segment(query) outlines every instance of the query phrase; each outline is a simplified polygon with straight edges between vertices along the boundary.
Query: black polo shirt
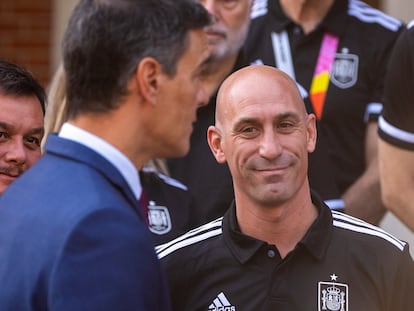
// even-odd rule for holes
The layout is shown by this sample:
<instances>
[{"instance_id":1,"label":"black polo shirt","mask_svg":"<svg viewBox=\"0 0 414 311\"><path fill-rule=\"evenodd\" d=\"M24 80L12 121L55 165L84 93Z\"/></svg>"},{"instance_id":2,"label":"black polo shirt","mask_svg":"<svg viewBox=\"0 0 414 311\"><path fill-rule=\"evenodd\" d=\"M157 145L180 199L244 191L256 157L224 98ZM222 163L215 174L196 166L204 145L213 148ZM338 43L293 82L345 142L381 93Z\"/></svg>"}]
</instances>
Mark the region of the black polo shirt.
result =
<instances>
[{"instance_id":1,"label":"black polo shirt","mask_svg":"<svg viewBox=\"0 0 414 311\"><path fill-rule=\"evenodd\" d=\"M274 246L241 233L235 215L235 206L230 207L224 217L191 231L175 240L157 247L157 253L167 274L174 310L180 311L211 310L245 311L270 310L286 311L303 310L331 310L404 311L412 309L412 290L414 286L414 265L408 251L408 246L380 229L355 218L333 211L316 198L312 198L319 211L319 215L304 237L284 259L280 258L278 251Z\"/></svg>"},{"instance_id":2,"label":"black polo shirt","mask_svg":"<svg viewBox=\"0 0 414 311\"><path fill-rule=\"evenodd\" d=\"M145 168L140 174L141 184L146 197L146 202L139 202L147 206L143 207L147 214L147 223L155 245L167 242L173 239L191 229L193 200L186 186L174 179L164 175L150 168Z\"/></svg>"},{"instance_id":3,"label":"black polo shirt","mask_svg":"<svg viewBox=\"0 0 414 311\"><path fill-rule=\"evenodd\" d=\"M253 18L244 51L247 63L276 66L275 57L271 36L272 32L280 33L285 30L288 35L294 70L297 82L309 93L323 37L326 31L336 35L339 39L321 120L318 123L318 141L317 148L324 148L319 154L310 159L309 167L311 187L319 192L323 199L332 199L333 195L324 195L326 184L319 185L312 180L320 175L332 173L339 193L343 194L347 189L363 172L365 168L364 144L367 122L377 120L382 108L383 79L386 71L386 66L391 49L401 27L401 22L357 0L336 0L327 15L312 33L305 35L300 26L296 24L283 13L278 0L256 0L252 15ZM314 112L308 97L306 104L308 111ZM332 178L321 176L322 180ZM320 156L326 153L330 156Z\"/></svg>"},{"instance_id":4,"label":"black polo shirt","mask_svg":"<svg viewBox=\"0 0 414 311\"><path fill-rule=\"evenodd\" d=\"M414 150L414 22L411 22L406 30L402 33L397 42L390 60L388 73L386 78L386 82L384 94L384 108L379 124L379 133L380 137L389 143L404 149Z\"/></svg>"}]
</instances>

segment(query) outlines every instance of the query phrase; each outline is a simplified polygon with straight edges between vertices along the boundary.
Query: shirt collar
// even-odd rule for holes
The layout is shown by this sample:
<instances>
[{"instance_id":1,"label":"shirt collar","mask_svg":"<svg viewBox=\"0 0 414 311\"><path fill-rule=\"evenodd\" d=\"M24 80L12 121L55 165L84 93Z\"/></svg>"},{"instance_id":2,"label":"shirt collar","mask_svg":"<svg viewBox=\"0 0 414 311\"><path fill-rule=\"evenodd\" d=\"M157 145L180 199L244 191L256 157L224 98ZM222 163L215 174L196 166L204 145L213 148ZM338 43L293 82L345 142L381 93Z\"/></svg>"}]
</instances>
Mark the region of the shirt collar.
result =
<instances>
[{"instance_id":1,"label":"shirt collar","mask_svg":"<svg viewBox=\"0 0 414 311\"><path fill-rule=\"evenodd\" d=\"M343 34L346 29L348 14L347 15L348 5L348 0L335 0L332 6L323 20L322 20L319 28L324 31L328 31L339 36ZM293 21L289 17L285 15L280 5L280 1L269 1L268 2L270 14L272 22L275 26L274 30L277 32L280 32L287 28L290 25L295 25Z\"/></svg>"},{"instance_id":2,"label":"shirt collar","mask_svg":"<svg viewBox=\"0 0 414 311\"><path fill-rule=\"evenodd\" d=\"M329 245L333 228L332 217L329 207L323 203L323 201L318 198L317 195L312 193L312 201L318 210L318 216L298 245L302 246L313 256L320 261L323 258ZM233 254L241 264L245 263L257 253L261 247L268 243L254 238L241 233L236 217L236 210L234 202L224 216L223 221L223 236L227 245Z\"/></svg>"},{"instance_id":3,"label":"shirt collar","mask_svg":"<svg viewBox=\"0 0 414 311\"><path fill-rule=\"evenodd\" d=\"M126 156L113 146L101 138L87 131L69 123L64 123L59 133L59 137L71 140L86 146L94 151L103 157L118 169L121 174L125 179L132 190L136 198L140 198L142 189L137 170L131 161Z\"/></svg>"},{"instance_id":4,"label":"shirt collar","mask_svg":"<svg viewBox=\"0 0 414 311\"><path fill-rule=\"evenodd\" d=\"M347 13L348 9L348 0L335 0L331 8L328 12L326 16L321 23L324 29L340 37L343 35L348 28L347 28L349 16Z\"/></svg>"}]
</instances>

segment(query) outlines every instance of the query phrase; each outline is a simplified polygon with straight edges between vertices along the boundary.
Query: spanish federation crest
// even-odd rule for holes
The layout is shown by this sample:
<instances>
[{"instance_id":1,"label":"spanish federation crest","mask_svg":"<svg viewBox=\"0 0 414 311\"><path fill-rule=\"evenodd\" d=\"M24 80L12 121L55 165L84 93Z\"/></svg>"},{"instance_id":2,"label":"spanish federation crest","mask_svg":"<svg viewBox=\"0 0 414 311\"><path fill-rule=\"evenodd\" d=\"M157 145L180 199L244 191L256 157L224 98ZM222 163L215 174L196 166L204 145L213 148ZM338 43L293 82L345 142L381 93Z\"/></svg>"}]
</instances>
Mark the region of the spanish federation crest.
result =
<instances>
[{"instance_id":1,"label":"spanish federation crest","mask_svg":"<svg viewBox=\"0 0 414 311\"><path fill-rule=\"evenodd\" d=\"M327 310L332 311L348 311L348 285L346 284L336 282L338 276L334 274L330 276L332 282L322 282L322 281L318 283L318 311L323 311Z\"/></svg>"},{"instance_id":2,"label":"spanish federation crest","mask_svg":"<svg viewBox=\"0 0 414 311\"><path fill-rule=\"evenodd\" d=\"M171 220L168 208L164 206L157 206L154 201L150 201L148 207L148 223L150 231L153 233L160 235L168 233L172 227Z\"/></svg>"},{"instance_id":3,"label":"spanish federation crest","mask_svg":"<svg viewBox=\"0 0 414 311\"><path fill-rule=\"evenodd\" d=\"M332 67L331 74L331 82L338 87L344 89L351 87L357 82L358 76L358 66L359 60L358 56L354 54L349 54L348 48L342 48L341 53L337 53Z\"/></svg>"}]
</instances>

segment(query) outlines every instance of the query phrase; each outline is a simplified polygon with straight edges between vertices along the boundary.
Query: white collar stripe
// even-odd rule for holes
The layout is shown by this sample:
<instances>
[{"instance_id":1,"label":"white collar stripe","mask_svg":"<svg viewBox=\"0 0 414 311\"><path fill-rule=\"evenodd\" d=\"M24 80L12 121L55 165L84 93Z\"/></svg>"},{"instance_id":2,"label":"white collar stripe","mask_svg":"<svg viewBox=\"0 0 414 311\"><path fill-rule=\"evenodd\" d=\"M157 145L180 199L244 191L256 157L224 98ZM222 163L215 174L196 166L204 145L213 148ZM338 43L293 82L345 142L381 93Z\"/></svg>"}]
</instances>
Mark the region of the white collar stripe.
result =
<instances>
[{"instance_id":1,"label":"white collar stripe","mask_svg":"<svg viewBox=\"0 0 414 311\"><path fill-rule=\"evenodd\" d=\"M222 228L221 228L207 232L203 234L188 238L172 245L169 247L161 251L158 251L157 254L158 258L161 259L166 256L180 249L197 243L222 234Z\"/></svg>"},{"instance_id":2,"label":"white collar stripe","mask_svg":"<svg viewBox=\"0 0 414 311\"><path fill-rule=\"evenodd\" d=\"M400 240L391 235L391 234L376 226L366 222L358 218L336 211L332 211L333 217L336 220L358 225L361 226L384 233L398 241L400 241Z\"/></svg>"},{"instance_id":3,"label":"white collar stripe","mask_svg":"<svg viewBox=\"0 0 414 311\"><path fill-rule=\"evenodd\" d=\"M221 228L222 222L222 217L220 217L220 218L211 222L194 229L176 238L171 241L164 244L159 245L155 247L156 252L159 253L175 244L187 239L193 236L203 234L207 231L213 230L219 228Z\"/></svg>"},{"instance_id":4,"label":"white collar stripe","mask_svg":"<svg viewBox=\"0 0 414 311\"><path fill-rule=\"evenodd\" d=\"M267 5L268 7L268 1L266 0L254 0L254 2L252 8L250 17L253 19L267 14L268 10Z\"/></svg>"},{"instance_id":5,"label":"white collar stripe","mask_svg":"<svg viewBox=\"0 0 414 311\"><path fill-rule=\"evenodd\" d=\"M358 219L348 215L343 214L338 212L332 211L332 213L334 220L334 226L350 230L375 236L380 237L386 240L394 245L401 250L403 250L406 244L406 243L396 238L382 229Z\"/></svg>"},{"instance_id":6,"label":"white collar stripe","mask_svg":"<svg viewBox=\"0 0 414 311\"><path fill-rule=\"evenodd\" d=\"M389 15L378 9L374 8L370 6L366 3L359 0L351 0L349 3L349 7L360 11L364 14L369 15L375 15L397 25L402 25L401 21L396 18Z\"/></svg>"},{"instance_id":7,"label":"white collar stripe","mask_svg":"<svg viewBox=\"0 0 414 311\"><path fill-rule=\"evenodd\" d=\"M402 24L399 20L388 15L387 15L379 10L373 8L368 6L360 1L356 0L351 0L349 3L348 14L355 17L364 22L371 23L377 23L386 28L393 31L397 31Z\"/></svg>"},{"instance_id":8,"label":"white collar stripe","mask_svg":"<svg viewBox=\"0 0 414 311\"><path fill-rule=\"evenodd\" d=\"M167 184L176 188L178 188L185 191L188 191L188 187L179 181L169 176L163 174L153 167L143 167L142 171L155 174Z\"/></svg>"},{"instance_id":9,"label":"white collar stripe","mask_svg":"<svg viewBox=\"0 0 414 311\"><path fill-rule=\"evenodd\" d=\"M340 222L338 221L334 221L334 226L345 229L353 231L370 235L379 237L389 242L394 245L403 252L404 247L400 243L386 235L380 232L366 228L365 228L358 226Z\"/></svg>"}]
</instances>

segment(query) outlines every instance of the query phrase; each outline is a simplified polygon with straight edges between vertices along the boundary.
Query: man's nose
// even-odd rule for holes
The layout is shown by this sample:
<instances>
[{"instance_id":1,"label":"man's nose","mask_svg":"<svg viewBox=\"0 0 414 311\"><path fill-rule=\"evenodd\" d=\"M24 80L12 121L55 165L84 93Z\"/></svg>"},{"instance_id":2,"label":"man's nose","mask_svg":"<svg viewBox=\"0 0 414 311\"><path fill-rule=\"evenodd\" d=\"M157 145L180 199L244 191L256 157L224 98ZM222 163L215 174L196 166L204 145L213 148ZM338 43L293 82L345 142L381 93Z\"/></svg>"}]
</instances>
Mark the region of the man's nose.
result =
<instances>
[{"instance_id":1,"label":"man's nose","mask_svg":"<svg viewBox=\"0 0 414 311\"><path fill-rule=\"evenodd\" d=\"M210 97L210 95L208 91L202 86L201 86L197 94L197 106L200 107L207 105L209 101Z\"/></svg>"},{"instance_id":2,"label":"man's nose","mask_svg":"<svg viewBox=\"0 0 414 311\"><path fill-rule=\"evenodd\" d=\"M210 14L211 14L213 18L213 22L216 22L217 20L218 12L216 0L200 0L201 3Z\"/></svg>"},{"instance_id":3,"label":"man's nose","mask_svg":"<svg viewBox=\"0 0 414 311\"><path fill-rule=\"evenodd\" d=\"M265 130L265 131L260 142L259 154L264 158L269 159L273 159L279 156L281 153L283 149L278 138L277 134L272 130Z\"/></svg>"},{"instance_id":4,"label":"man's nose","mask_svg":"<svg viewBox=\"0 0 414 311\"><path fill-rule=\"evenodd\" d=\"M7 148L8 148L5 154L5 160L8 162L12 162L16 164L24 164L26 161L27 156L27 152L25 147L24 144L23 139L13 139L8 143Z\"/></svg>"}]
</instances>

